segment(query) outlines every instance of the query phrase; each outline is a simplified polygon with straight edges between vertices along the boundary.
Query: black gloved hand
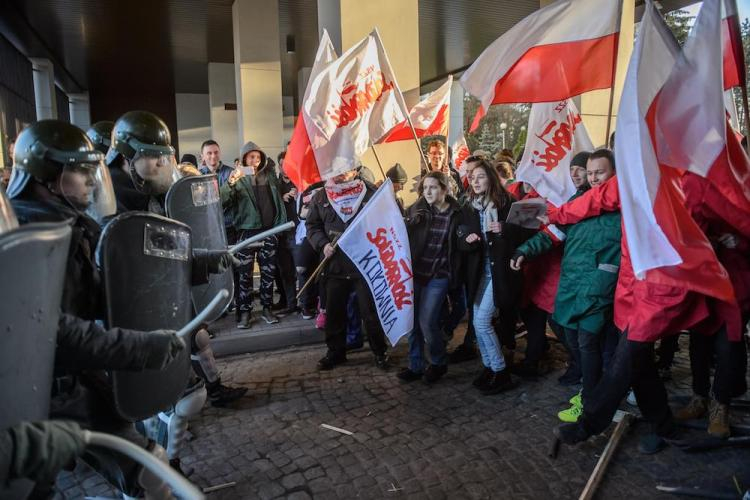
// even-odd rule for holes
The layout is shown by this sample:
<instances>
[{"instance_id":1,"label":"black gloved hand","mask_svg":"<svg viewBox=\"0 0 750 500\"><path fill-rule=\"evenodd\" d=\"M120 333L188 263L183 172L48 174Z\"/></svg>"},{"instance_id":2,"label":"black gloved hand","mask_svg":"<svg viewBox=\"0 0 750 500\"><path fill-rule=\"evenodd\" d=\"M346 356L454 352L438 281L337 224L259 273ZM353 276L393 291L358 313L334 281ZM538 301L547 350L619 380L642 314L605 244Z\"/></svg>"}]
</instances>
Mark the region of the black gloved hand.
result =
<instances>
[{"instance_id":1,"label":"black gloved hand","mask_svg":"<svg viewBox=\"0 0 750 500\"><path fill-rule=\"evenodd\" d=\"M181 338L177 336L175 331L171 330L156 330L145 334L145 344L144 349L149 354L147 354L143 368L148 369L161 370L167 367L186 347L185 343Z\"/></svg>"},{"instance_id":2,"label":"black gloved hand","mask_svg":"<svg viewBox=\"0 0 750 500\"><path fill-rule=\"evenodd\" d=\"M193 258L197 261L202 261L205 263L207 271L211 274L221 274L223 273L232 266L239 266L242 262L226 250L193 249Z\"/></svg>"},{"instance_id":3,"label":"black gloved hand","mask_svg":"<svg viewBox=\"0 0 750 500\"><path fill-rule=\"evenodd\" d=\"M37 482L52 482L60 470L72 464L78 456L82 454L86 447L82 430L76 422L62 421L41 421L37 422L22 422L4 431L12 443L13 449L10 457L9 470L9 479L22 478L27 478Z\"/></svg>"}]
</instances>

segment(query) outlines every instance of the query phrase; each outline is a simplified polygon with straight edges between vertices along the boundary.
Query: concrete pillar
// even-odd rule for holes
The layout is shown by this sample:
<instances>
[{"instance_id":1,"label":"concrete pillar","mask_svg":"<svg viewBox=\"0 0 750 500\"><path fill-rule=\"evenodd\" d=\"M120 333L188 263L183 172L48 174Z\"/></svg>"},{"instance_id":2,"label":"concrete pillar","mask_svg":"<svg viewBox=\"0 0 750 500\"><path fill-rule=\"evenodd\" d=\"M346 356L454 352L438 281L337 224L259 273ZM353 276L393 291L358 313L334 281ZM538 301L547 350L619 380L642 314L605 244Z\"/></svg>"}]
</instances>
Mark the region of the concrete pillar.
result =
<instances>
[{"instance_id":1,"label":"concrete pillar","mask_svg":"<svg viewBox=\"0 0 750 500\"><path fill-rule=\"evenodd\" d=\"M232 7L236 93L239 145L251 140L273 158L284 149L282 97L279 31L278 0L235 0Z\"/></svg>"},{"instance_id":2,"label":"concrete pillar","mask_svg":"<svg viewBox=\"0 0 750 500\"><path fill-rule=\"evenodd\" d=\"M82 92L84 93L69 94L69 114L71 123L85 131L89 128L91 124L89 98L88 92Z\"/></svg>"},{"instance_id":3,"label":"concrete pillar","mask_svg":"<svg viewBox=\"0 0 750 500\"><path fill-rule=\"evenodd\" d=\"M221 149L223 162L231 165L239 155L241 145L238 136L238 115L237 96L235 82L235 65L230 63L216 63L210 62L208 66L209 94L209 115L210 131L208 135L219 143Z\"/></svg>"},{"instance_id":4,"label":"concrete pillar","mask_svg":"<svg viewBox=\"0 0 750 500\"><path fill-rule=\"evenodd\" d=\"M339 55L371 32L374 28L378 28L391 64L406 101L407 107L410 108L419 101L420 92L419 57L419 33L418 0L382 0L378 2L362 2L358 0L318 0L318 20L319 34L326 28ZM418 148L414 141L403 141L395 143L376 145L377 152L385 172L397 161L405 168L410 177L418 176L420 171L420 157ZM377 179L382 177L374 156L370 149L361 160L372 171ZM416 199L416 194L406 192L404 198L407 204Z\"/></svg>"},{"instance_id":5,"label":"concrete pillar","mask_svg":"<svg viewBox=\"0 0 750 500\"><path fill-rule=\"evenodd\" d=\"M619 40L613 104L610 126L610 133L615 130L617 112L623 87L628 64L633 50L635 29L635 0L623 0ZM595 147L607 145L606 133L610 96L610 89L601 89L580 95L580 102L576 102L587 130ZM540 0L540 7L544 7L555 0Z\"/></svg>"},{"instance_id":6,"label":"concrete pillar","mask_svg":"<svg viewBox=\"0 0 750 500\"><path fill-rule=\"evenodd\" d=\"M195 154L200 163L200 147L203 141L211 138L211 130L209 94L177 93L175 99L177 130L179 148L178 159L185 154Z\"/></svg>"},{"instance_id":7,"label":"concrete pillar","mask_svg":"<svg viewBox=\"0 0 750 500\"><path fill-rule=\"evenodd\" d=\"M50 60L41 58L29 58L32 64L34 88L37 120L58 118L57 111L55 93L55 87L54 68L53 64Z\"/></svg>"}]
</instances>

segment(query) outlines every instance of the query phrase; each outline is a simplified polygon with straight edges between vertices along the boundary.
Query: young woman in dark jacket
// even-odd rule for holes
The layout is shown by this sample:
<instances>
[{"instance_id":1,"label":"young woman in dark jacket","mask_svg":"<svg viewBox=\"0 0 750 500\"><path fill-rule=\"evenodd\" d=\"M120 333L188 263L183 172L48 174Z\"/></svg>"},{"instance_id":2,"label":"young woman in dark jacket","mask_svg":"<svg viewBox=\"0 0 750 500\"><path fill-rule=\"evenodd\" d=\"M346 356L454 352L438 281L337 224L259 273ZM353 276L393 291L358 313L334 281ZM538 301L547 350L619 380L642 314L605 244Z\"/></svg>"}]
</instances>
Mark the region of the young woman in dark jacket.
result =
<instances>
[{"instance_id":1,"label":"young woman in dark jacket","mask_svg":"<svg viewBox=\"0 0 750 500\"><path fill-rule=\"evenodd\" d=\"M503 335L514 335L518 301L521 294L521 276L511 271L509 263L516 247L535 232L505 221L514 198L503 187L496 171L487 161L480 161L472 171L469 183L468 201L461 210L457 232L458 249L464 254L462 273L467 283L467 304L473 304L473 324L485 369L473 382L485 394L494 394L511 388L515 385L502 354L499 340L493 328L493 319L496 309L499 314L500 328Z\"/></svg>"},{"instance_id":2,"label":"young woman in dark jacket","mask_svg":"<svg viewBox=\"0 0 750 500\"><path fill-rule=\"evenodd\" d=\"M440 379L447 371L446 345L440 324L441 310L449 289L457 283L459 262L456 246L456 230L460 206L449 194L451 180L442 172L428 172L420 183L420 199L408 209L406 222L412 256L415 304L414 327L409 336L409 365L396 375L403 381L408 382L424 377L424 382L433 383ZM424 346L427 342L431 364L424 370Z\"/></svg>"}]
</instances>

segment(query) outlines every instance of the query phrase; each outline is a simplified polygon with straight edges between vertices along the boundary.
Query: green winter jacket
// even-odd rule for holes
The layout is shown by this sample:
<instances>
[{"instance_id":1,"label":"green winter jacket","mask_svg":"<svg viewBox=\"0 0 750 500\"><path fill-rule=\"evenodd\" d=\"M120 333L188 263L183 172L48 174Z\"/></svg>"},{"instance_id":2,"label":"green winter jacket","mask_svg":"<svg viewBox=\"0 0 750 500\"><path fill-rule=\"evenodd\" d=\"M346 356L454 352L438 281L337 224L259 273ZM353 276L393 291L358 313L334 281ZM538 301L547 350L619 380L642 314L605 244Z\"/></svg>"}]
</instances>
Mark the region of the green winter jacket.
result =
<instances>
[{"instance_id":1,"label":"green winter jacket","mask_svg":"<svg viewBox=\"0 0 750 500\"><path fill-rule=\"evenodd\" d=\"M250 176L241 177L232 187L226 182L220 189L221 202L224 207L232 207L234 211L233 226L238 230L247 230L262 229L261 215L257 203ZM272 170L273 166L267 164L266 168L270 168L267 175L275 210L274 227L287 222L285 207L283 203L280 191L278 178Z\"/></svg>"},{"instance_id":2,"label":"green winter jacket","mask_svg":"<svg viewBox=\"0 0 750 500\"><path fill-rule=\"evenodd\" d=\"M619 271L621 252L621 212L610 212L597 217L586 219L576 224L554 227L563 239L565 245L561 268L561 274L555 301L555 308L552 319L564 327L573 330L583 330L593 333L599 333L606 323L612 320L613 312L614 294ZM523 255L529 259L549 251L553 246L553 240L545 231L541 231L517 248L516 255ZM571 200L580 195L580 191Z\"/></svg>"}]
</instances>

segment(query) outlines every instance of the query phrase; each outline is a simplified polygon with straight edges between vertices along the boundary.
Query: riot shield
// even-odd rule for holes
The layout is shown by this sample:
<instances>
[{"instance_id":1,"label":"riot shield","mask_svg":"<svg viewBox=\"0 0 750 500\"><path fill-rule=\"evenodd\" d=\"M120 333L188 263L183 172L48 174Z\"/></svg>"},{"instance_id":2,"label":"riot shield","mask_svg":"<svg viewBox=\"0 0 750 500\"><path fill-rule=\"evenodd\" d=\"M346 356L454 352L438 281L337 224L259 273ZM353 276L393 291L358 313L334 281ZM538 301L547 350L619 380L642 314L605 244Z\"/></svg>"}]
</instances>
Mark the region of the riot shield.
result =
<instances>
[{"instance_id":1,"label":"riot shield","mask_svg":"<svg viewBox=\"0 0 750 500\"><path fill-rule=\"evenodd\" d=\"M166 215L191 227L194 247L212 250L226 250L227 240L217 178L215 174L210 175L185 177L173 184L166 196ZM209 283L192 287L192 298L196 310L200 311L213 299L220 290L225 289L229 291L229 295L225 302L208 321L212 322L219 318L231 304L234 288L233 271L230 267L224 273L209 275Z\"/></svg>"},{"instance_id":2,"label":"riot shield","mask_svg":"<svg viewBox=\"0 0 750 500\"><path fill-rule=\"evenodd\" d=\"M113 218L104 229L97 250L97 258L102 271L105 289L108 326L148 331L159 329L179 329L190 321L192 314L190 294L192 251L190 228L182 223L146 212L128 212ZM113 371L112 375L115 406L122 417L131 421L141 420L167 409L179 399L188 384L190 369L189 349L185 349L165 370L144 370L140 372Z\"/></svg>"},{"instance_id":3,"label":"riot shield","mask_svg":"<svg viewBox=\"0 0 750 500\"><path fill-rule=\"evenodd\" d=\"M65 223L35 223L20 227L0 235L0 345L0 401L0 431L23 421L35 421L48 419L58 324L71 232L70 226ZM7 490L0 484L0 498L25 498L33 486L32 481L18 480L11 483Z\"/></svg>"}]
</instances>

